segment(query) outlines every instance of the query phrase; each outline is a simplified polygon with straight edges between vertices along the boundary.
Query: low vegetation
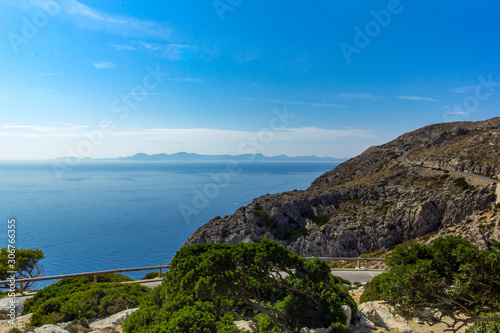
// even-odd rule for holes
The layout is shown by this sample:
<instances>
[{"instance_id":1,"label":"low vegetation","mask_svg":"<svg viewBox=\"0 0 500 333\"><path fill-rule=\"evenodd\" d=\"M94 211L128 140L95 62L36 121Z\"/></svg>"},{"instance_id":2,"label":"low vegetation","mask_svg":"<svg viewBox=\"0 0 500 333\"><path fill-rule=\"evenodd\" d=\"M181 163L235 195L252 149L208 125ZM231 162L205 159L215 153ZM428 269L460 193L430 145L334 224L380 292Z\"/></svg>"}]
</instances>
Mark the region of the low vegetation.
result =
<instances>
[{"instance_id":1,"label":"low vegetation","mask_svg":"<svg viewBox=\"0 0 500 333\"><path fill-rule=\"evenodd\" d=\"M129 308L137 307L142 299L148 292L148 288L135 284L123 284L119 282L133 280L126 276L118 274L109 274L99 276L100 283L93 283L93 277L84 277L64 279L56 283L42 289L32 298L25 302L25 313L33 313L31 325L36 326L40 326L44 324L52 324L84 319L104 318Z\"/></svg>"},{"instance_id":2,"label":"low vegetation","mask_svg":"<svg viewBox=\"0 0 500 333\"><path fill-rule=\"evenodd\" d=\"M497 332L500 328L500 319L497 314L500 310L500 243L493 241L491 245L491 251L480 250L466 240L459 237L449 237L436 239L432 245L413 244L396 247L393 253L385 259L389 268L388 272L375 277L369 284L361 298L361 302L377 300L384 300L393 305L398 313L408 318L417 317L432 323L445 317L451 318L453 322L449 329L455 332L468 324L475 323L469 332L488 332L488 326L492 332Z\"/></svg>"},{"instance_id":3,"label":"low vegetation","mask_svg":"<svg viewBox=\"0 0 500 333\"><path fill-rule=\"evenodd\" d=\"M303 327L327 327L332 325L337 332L344 332L346 328L345 322L346 318L341 306L348 305L356 312L356 306L343 285L341 280L332 276L326 264L318 260L307 260L294 254L278 243L266 239L260 244L197 244L180 250L172 260L171 268L164 278L164 282L159 288L155 288L141 304L140 309L125 321L123 328L127 332L141 333L152 332L238 332L232 321L244 319L254 322L259 328L260 332L293 332Z\"/></svg>"},{"instance_id":4,"label":"low vegetation","mask_svg":"<svg viewBox=\"0 0 500 333\"><path fill-rule=\"evenodd\" d=\"M158 273L159 272L149 272L151 273L147 273L141 280L144 280L155 279L159 278ZM165 273L161 273L163 274L160 276L164 277L165 275Z\"/></svg>"}]
</instances>

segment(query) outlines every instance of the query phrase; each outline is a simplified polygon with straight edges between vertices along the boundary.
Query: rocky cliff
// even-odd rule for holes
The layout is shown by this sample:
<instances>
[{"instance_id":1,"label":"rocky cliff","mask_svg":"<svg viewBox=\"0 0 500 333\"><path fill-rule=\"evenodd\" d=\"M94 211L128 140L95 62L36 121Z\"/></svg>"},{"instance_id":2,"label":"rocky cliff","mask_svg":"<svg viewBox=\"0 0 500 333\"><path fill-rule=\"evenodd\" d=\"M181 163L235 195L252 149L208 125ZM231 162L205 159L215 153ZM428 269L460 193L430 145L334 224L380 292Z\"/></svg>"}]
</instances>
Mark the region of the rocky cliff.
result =
<instances>
[{"instance_id":1,"label":"rocky cliff","mask_svg":"<svg viewBox=\"0 0 500 333\"><path fill-rule=\"evenodd\" d=\"M462 122L431 125L403 135L386 144L370 148L360 155L345 162L315 180L308 190L261 196L228 217L216 217L197 230L183 245L212 242L257 242L264 238L270 238L285 245L296 253L307 256L354 256L393 246L408 240L448 230L462 233L473 225L474 232L464 232L470 239L483 241L500 237L500 209L495 192L500 185L500 117L480 122Z\"/></svg>"}]
</instances>

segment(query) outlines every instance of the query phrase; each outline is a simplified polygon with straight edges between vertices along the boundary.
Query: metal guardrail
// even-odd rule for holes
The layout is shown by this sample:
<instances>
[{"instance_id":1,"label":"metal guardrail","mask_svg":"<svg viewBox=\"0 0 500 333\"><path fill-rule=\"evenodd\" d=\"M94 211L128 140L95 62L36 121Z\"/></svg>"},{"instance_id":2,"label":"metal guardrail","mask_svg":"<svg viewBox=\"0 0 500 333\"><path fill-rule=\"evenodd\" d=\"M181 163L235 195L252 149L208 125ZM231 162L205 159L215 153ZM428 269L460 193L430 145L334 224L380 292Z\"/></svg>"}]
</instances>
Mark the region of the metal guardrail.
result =
<instances>
[{"instance_id":1,"label":"metal guardrail","mask_svg":"<svg viewBox=\"0 0 500 333\"><path fill-rule=\"evenodd\" d=\"M355 258L349 257L306 257L306 259L318 258L319 260L328 261L357 261L357 268L361 268L361 261L380 261L384 262L385 258L367 258L359 257Z\"/></svg>"},{"instance_id":2,"label":"metal guardrail","mask_svg":"<svg viewBox=\"0 0 500 333\"><path fill-rule=\"evenodd\" d=\"M0 284L10 284L13 280L15 284L19 283L19 289L20 293L23 293L23 284L26 282L32 282L70 278L86 276L94 276L94 282L98 282L98 276L105 274L127 272L141 271L152 270L158 270L158 277L161 277L162 273L162 269L169 269L171 264L166 264L168 265L163 265L147 267L131 268L120 269L101 271L97 271L84 273L80 273L64 275L50 276L46 277L32 278L21 279L9 280L0 281Z\"/></svg>"},{"instance_id":3,"label":"metal guardrail","mask_svg":"<svg viewBox=\"0 0 500 333\"><path fill-rule=\"evenodd\" d=\"M14 282L19 285L19 289L20 293L23 293L23 284L27 282L32 282L70 278L86 276L94 276L94 282L98 282L98 277L99 275L115 273L128 272L141 271L154 270L158 270L158 277L161 278L163 268L164 269L168 269L171 267L169 263L168 265L163 265L146 267L130 268L91 272L52 276L35 278L19 279L15 279ZM362 261L384 261L384 258L365 258L359 257L355 258L349 257L305 257L305 259L309 259L316 258L323 261L357 261L357 266L359 269ZM0 282L0 284L10 284L13 280L5 280Z\"/></svg>"}]
</instances>

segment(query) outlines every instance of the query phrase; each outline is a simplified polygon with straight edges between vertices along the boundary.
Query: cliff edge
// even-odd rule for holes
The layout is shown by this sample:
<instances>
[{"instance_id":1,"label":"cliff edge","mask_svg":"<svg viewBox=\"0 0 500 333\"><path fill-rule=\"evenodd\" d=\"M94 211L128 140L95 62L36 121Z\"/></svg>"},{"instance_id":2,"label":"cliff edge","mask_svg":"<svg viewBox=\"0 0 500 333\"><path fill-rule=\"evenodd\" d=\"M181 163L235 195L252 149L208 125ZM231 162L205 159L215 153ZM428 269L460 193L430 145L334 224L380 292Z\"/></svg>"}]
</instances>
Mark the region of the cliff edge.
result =
<instances>
[{"instance_id":1,"label":"cliff edge","mask_svg":"<svg viewBox=\"0 0 500 333\"><path fill-rule=\"evenodd\" d=\"M415 238L428 238L439 233L460 234L485 247L489 238L500 239L500 204L496 199L500 189L500 117L484 121L447 123L431 125L403 135L383 145L371 147L358 156L347 161L316 179L307 190L287 192L259 197L227 217L216 217L197 230L183 245L222 242L230 243L257 242L265 238L276 240L300 255L309 256L354 256L390 247Z\"/></svg>"}]
</instances>

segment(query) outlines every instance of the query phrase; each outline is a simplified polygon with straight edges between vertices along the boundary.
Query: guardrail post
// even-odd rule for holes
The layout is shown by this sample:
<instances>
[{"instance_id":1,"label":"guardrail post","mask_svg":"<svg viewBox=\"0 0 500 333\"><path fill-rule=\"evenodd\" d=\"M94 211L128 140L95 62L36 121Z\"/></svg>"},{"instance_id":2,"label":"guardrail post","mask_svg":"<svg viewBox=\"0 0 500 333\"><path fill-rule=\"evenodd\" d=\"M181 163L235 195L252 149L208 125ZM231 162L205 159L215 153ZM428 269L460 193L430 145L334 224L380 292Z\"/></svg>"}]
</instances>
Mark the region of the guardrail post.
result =
<instances>
[{"instance_id":1,"label":"guardrail post","mask_svg":"<svg viewBox=\"0 0 500 333\"><path fill-rule=\"evenodd\" d=\"M97 283L98 281L98 275L96 274L94 274L94 282ZM93 272L98 272L96 270Z\"/></svg>"},{"instance_id":2,"label":"guardrail post","mask_svg":"<svg viewBox=\"0 0 500 333\"><path fill-rule=\"evenodd\" d=\"M19 288L20 294L23 294L23 282L19 282Z\"/></svg>"},{"instance_id":3,"label":"guardrail post","mask_svg":"<svg viewBox=\"0 0 500 333\"><path fill-rule=\"evenodd\" d=\"M160 263L159 268L158 278L161 278L162 276L162 268Z\"/></svg>"},{"instance_id":4,"label":"guardrail post","mask_svg":"<svg viewBox=\"0 0 500 333\"><path fill-rule=\"evenodd\" d=\"M357 264L359 270L361 267L361 261L358 257L358 266Z\"/></svg>"}]
</instances>

